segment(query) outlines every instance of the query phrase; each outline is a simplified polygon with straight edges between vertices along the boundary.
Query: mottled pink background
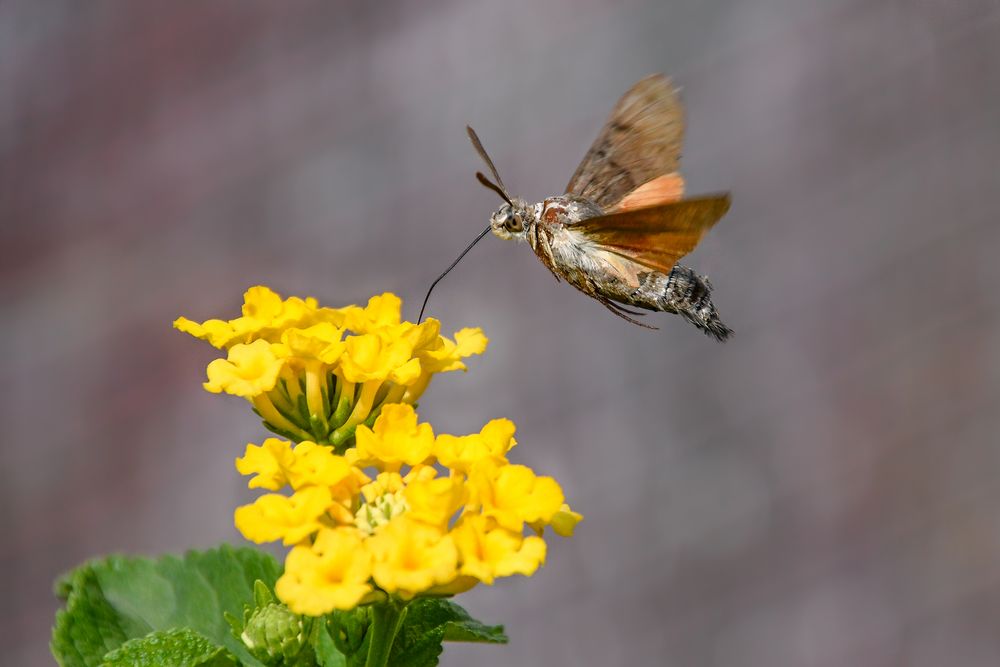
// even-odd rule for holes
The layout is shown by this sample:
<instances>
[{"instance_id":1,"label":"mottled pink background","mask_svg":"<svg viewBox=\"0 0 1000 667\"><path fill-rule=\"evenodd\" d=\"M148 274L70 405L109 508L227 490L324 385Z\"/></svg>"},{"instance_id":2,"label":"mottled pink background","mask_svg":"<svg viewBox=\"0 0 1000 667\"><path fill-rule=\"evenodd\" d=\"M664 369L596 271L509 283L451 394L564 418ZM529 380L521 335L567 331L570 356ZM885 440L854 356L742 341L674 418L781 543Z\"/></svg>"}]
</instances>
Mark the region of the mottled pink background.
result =
<instances>
[{"instance_id":1,"label":"mottled pink background","mask_svg":"<svg viewBox=\"0 0 1000 667\"><path fill-rule=\"evenodd\" d=\"M411 318L428 283L483 225L498 201L472 179L479 163L463 132L466 122L476 126L513 191L531 199L559 192L616 99L635 80L656 70L674 74L690 110L685 166L692 192L731 189L735 206L688 262L714 279L720 310L738 336L722 347L675 318L657 317L658 333L632 327L550 276L528 249L487 238L437 291L430 310L451 329L481 324L493 342L469 374L438 378L421 409L439 431L466 432L499 415L519 423L517 460L557 477L586 520L575 539L552 542L548 566L537 575L475 590L462 601L486 621L507 623L509 647L449 646L443 665L994 666L1000 662L1000 206L1000 5L994 0L728 0L628 1L220 2L8 0L0 5L0 428L2 432L0 643L7 665L46 665L54 576L89 557L108 552L156 553L237 540L231 510L251 497L231 464L246 442L263 436L246 405L199 389L211 349L170 329L173 317L235 316L242 290L257 282L340 306L388 289L405 297Z\"/></svg>"}]
</instances>

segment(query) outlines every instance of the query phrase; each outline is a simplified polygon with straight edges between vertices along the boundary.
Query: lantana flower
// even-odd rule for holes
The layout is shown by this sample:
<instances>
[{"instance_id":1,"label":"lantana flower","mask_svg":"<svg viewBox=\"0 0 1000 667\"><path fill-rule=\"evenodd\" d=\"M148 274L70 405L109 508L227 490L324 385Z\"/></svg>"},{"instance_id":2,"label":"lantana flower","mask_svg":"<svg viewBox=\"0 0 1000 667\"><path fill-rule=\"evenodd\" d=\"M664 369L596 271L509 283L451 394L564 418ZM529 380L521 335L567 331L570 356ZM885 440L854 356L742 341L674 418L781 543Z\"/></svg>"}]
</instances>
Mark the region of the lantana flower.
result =
<instances>
[{"instance_id":1,"label":"lantana flower","mask_svg":"<svg viewBox=\"0 0 1000 667\"><path fill-rule=\"evenodd\" d=\"M295 442L308 440L333 447L342 452L352 445L358 425L372 425L384 406L399 403L415 404L436 373L466 369L462 359L484 351L488 341L479 328L461 329L452 340L440 335L440 322L431 318L420 324L401 321L401 300L390 292L371 298L366 307L322 308L314 298L282 297L265 286L254 286L245 293L241 317L226 321L214 319L199 323L181 316L173 326L227 352L225 357L209 363L206 390L227 393L248 399L271 432Z\"/></svg>"},{"instance_id":2,"label":"lantana flower","mask_svg":"<svg viewBox=\"0 0 1000 667\"><path fill-rule=\"evenodd\" d=\"M343 528L335 529L324 528L318 532L312 545L295 547L288 555L285 562L285 572L274 588L281 599L295 599L297 613L315 616L321 615L334 608L347 609L355 607L366 597L374 592L369 582L371 575L371 556L362 546L360 537L352 530Z\"/></svg>"},{"instance_id":3,"label":"lantana flower","mask_svg":"<svg viewBox=\"0 0 1000 667\"><path fill-rule=\"evenodd\" d=\"M465 435L436 434L430 424L420 422L413 405L436 373L465 369L464 358L484 352L488 340L478 328L461 329L450 339L440 335L440 325L434 318L418 324L401 320L400 298L388 293L370 298L366 307L322 308L314 298L284 298L261 285L246 291L241 317L231 320L210 320L200 323L179 317L174 326L223 350L226 356L210 362L205 389L245 397L275 436L247 446L235 467L262 496L235 511L235 526L247 539L259 543L279 541L291 548L274 592L294 613L315 616L368 604L394 606L421 596L449 596L515 574L530 576L546 561L545 529L569 537L582 516L571 509L558 482L508 459L516 444L514 423L506 419L491 420L476 433Z\"/></svg>"},{"instance_id":4,"label":"lantana flower","mask_svg":"<svg viewBox=\"0 0 1000 667\"><path fill-rule=\"evenodd\" d=\"M412 405L387 405L371 427L358 427L357 447L340 456L328 447L309 442L280 445L272 438L260 446L251 443L236 465L241 474L252 476L248 486L274 489L276 481L283 480L291 495L271 493L236 511L236 527L252 542L278 541L295 544L276 592L294 612L306 614L351 608L370 592L392 595L404 600L420 595L448 594L513 574L532 575L545 561L546 549L541 532L558 518L565 524L567 516L581 518L565 505L562 490L553 478L537 475L527 467L509 463L503 456L513 444L514 424L504 420L489 423L480 433L459 437L434 434L429 424L420 423ZM355 573L366 571L361 555L346 561L347 548L365 553L371 576L362 582L345 574L349 564ZM433 452L453 450L456 442L463 443L464 457L453 459L456 467L447 466ZM322 582L320 594L306 586L305 582ZM307 467L313 474L300 474Z\"/></svg>"}]
</instances>

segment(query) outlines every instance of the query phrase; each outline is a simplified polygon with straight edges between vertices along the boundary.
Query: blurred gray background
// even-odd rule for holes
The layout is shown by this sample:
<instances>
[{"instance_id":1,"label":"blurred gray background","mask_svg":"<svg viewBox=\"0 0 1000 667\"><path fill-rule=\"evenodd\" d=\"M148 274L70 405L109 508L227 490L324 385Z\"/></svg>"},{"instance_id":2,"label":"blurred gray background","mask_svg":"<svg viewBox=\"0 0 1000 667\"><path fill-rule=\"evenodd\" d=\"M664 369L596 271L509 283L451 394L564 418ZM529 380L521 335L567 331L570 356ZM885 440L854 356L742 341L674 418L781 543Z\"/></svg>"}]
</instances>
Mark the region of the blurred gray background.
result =
<instances>
[{"instance_id":1,"label":"blurred gray background","mask_svg":"<svg viewBox=\"0 0 1000 667\"><path fill-rule=\"evenodd\" d=\"M0 643L8 665L51 665L46 642L57 603L50 592L53 577L87 558L107 552L156 553L237 540L231 511L251 497L231 462L262 430L243 401L206 394L199 387L212 349L170 329L173 317L236 316L243 289L257 283L340 306L388 289L403 296L412 319L427 285L484 224L499 200L472 179L480 164L462 128L474 124L513 192L531 199L559 193L619 95L643 75L666 71L682 86L689 120L684 166L692 193L731 189L735 206L687 263L713 277L720 311L738 335L721 346L672 316L655 316L660 332L635 328L550 276L528 248L487 238L437 291L429 309L449 330L480 324L493 342L467 375L439 376L421 407L438 432L469 432L495 416L511 417L519 426L516 459L558 479L585 520L574 539L551 541L548 565L532 579L514 578L463 596L462 603L486 622L505 622L512 640L507 647L449 646L442 665L982 666L1000 664L1000 365L998 181L1000 177L1000 4L995 0L760 0L277 3L91 2L8 0L0 5L0 366L2 448Z\"/></svg>"}]
</instances>

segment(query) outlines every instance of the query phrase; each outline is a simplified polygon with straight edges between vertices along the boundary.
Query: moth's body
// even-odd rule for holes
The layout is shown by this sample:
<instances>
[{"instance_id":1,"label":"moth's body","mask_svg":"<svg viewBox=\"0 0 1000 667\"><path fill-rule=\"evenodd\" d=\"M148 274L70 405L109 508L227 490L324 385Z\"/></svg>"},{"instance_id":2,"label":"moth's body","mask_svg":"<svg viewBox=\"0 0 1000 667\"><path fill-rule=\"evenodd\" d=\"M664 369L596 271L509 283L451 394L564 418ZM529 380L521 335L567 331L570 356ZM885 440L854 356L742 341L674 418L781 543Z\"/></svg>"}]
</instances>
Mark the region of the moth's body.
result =
<instances>
[{"instance_id":1,"label":"moth's body","mask_svg":"<svg viewBox=\"0 0 1000 667\"><path fill-rule=\"evenodd\" d=\"M503 207L491 218L491 227L497 237L526 241L542 262L555 276L557 280L565 280L582 291L592 296L596 293L595 285L612 284L625 286L631 273L633 282L637 282L636 274L621 262L615 262L610 255L588 241L586 237L574 232L573 225L583 220L604 214L599 205L584 198L572 195L562 195L531 205L515 199L514 204L523 222L521 232L508 232L504 224L516 214L508 205Z\"/></svg>"},{"instance_id":2,"label":"moth's body","mask_svg":"<svg viewBox=\"0 0 1000 667\"><path fill-rule=\"evenodd\" d=\"M469 128L470 138L494 175L496 185L478 173L479 181L497 192L507 202L490 217L490 230L501 239L526 241L557 280L564 280L624 319L643 326L631 316L643 315L622 306L679 314L706 333L724 341L732 332L720 320L711 299L712 287L707 278L675 263L694 248L704 233L729 209L729 196L723 194L684 199L684 181L678 172L684 118L676 91L665 77L654 76L641 80L624 95L567 186L565 193L534 204L509 195L475 133Z\"/></svg>"},{"instance_id":3,"label":"moth's body","mask_svg":"<svg viewBox=\"0 0 1000 667\"><path fill-rule=\"evenodd\" d=\"M675 264L669 273L658 272L609 250L573 229L575 224L606 214L599 205L583 197L567 194L548 198L533 205L517 198L512 199L513 206L506 204L491 216L491 230L500 238L527 242L543 264L552 272L557 281L564 280L589 296L603 303L617 314L626 316L609 301L649 310L678 314L713 336L723 340L731 333L720 321L710 297L712 288L706 277L697 275L693 270ZM521 231L514 231L518 226L516 220L520 220Z\"/></svg>"}]
</instances>

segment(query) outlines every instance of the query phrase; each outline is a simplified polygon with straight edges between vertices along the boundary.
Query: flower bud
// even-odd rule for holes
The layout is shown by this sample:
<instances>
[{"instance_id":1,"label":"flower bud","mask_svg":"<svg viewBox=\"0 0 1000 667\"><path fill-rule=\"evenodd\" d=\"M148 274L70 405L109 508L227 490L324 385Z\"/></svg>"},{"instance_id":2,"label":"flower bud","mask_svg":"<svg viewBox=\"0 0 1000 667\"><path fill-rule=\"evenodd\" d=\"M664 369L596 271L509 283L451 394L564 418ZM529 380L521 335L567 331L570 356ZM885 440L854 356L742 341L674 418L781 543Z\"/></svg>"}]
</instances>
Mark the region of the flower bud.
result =
<instances>
[{"instance_id":1,"label":"flower bud","mask_svg":"<svg viewBox=\"0 0 1000 667\"><path fill-rule=\"evenodd\" d=\"M255 657L269 665L277 665L296 656L306 643L306 635L302 618L292 612L282 604L271 603L254 611L245 626L241 639Z\"/></svg>"}]
</instances>

